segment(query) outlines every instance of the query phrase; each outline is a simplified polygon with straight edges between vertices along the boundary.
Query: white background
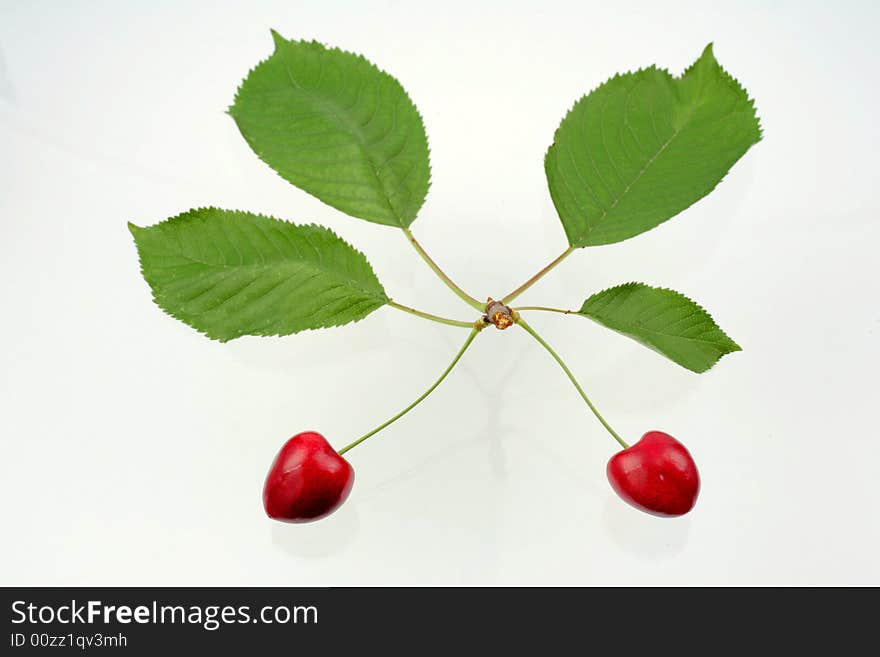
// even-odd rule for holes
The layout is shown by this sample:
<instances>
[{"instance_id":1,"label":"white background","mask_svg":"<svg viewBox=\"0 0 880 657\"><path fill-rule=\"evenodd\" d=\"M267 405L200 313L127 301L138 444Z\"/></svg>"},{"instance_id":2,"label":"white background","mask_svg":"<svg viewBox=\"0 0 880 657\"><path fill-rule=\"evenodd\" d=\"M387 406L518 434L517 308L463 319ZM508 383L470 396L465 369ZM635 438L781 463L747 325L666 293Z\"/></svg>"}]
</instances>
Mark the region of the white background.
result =
<instances>
[{"instance_id":1,"label":"white background","mask_svg":"<svg viewBox=\"0 0 880 657\"><path fill-rule=\"evenodd\" d=\"M2 344L0 497L3 501L0 580L4 584L239 584L282 585L443 584L880 584L878 493L878 242L877 3L382 2L352 3L8 2L0 2L0 340ZM248 69L271 52L270 26L290 38L312 38L364 54L401 80L423 113L432 150L433 185L413 232L452 276L476 296L503 295L560 252L566 243L543 179L542 156L561 117L577 98L616 72L656 63L678 75L713 40L717 58L753 95L766 133L714 193L667 224L623 244L579 251L520 300L570 308L601 287L636 279L679 289L703 303L744 349L700 377L587 320L553 315L534 316L532 323L560 351L611 423L633 442L647 429L667 430L688 445L702 471L703 491L694 512L679 520L642 515L613 497L603 470L615 447L556 366L522 330L485 331L444 385L416 411L349 454L358 475L352 497L337 514L317 524L290 527L265 518L260 499L262 481L276 450L292 433L315 428L338 448L398 411L435 379L466 336L464 330L434 325L385 307L357 325L281 338L212 343L152 305L125 221L146 225L208 203L326 224L366 253L391 296L400 301L468 320L474 314L435 280L397 230L349 218L285 183L253 155L224 111Z\"/></svg>"}]
</instances>

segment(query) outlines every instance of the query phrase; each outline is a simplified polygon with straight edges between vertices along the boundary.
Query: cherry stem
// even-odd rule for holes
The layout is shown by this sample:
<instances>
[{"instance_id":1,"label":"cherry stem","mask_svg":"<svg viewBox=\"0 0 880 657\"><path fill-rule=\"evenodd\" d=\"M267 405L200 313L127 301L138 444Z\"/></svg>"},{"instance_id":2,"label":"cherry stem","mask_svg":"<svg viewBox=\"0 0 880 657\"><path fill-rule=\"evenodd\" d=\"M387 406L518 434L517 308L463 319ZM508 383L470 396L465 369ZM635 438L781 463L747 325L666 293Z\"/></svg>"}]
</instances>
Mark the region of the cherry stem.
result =
<instances>
[{"instance_id":1,"label":"cherry stem","mask_svg":"<svg viewBox=\"0 0 880 657\"><path fill-rule=\"evenodd\" d=\"M407 227L402 229L408 240L423 259L440 279L460 298L472 307L483 312L485 304L480 302L475 298L469 295L453 281L445 273L433 260L419 243Z\"/></svg>"},{"instance_id":2,"label":"cherry stem","mask_svg":"<svg viewBox=\"0 0 880 657\"><path fill-rule=\"evenodd\" d=\"M385 422L338 451L340 455L344 454L348 451L402 417L414 408L426 398L435 390L451 371L471 344L479 332L486 326L481 319L471 325L472 329L465 342L451 362L445 370L433 384L420 396L408 406Z\"/></svg>"},{"instance_id":3,"label":"cherry stem","mask_svg":"<svg viewBox=\"0 0 880 657\"><path fill-rule=\"evenodd\" d=\"M566 250L546 266L525 282L518 288L501 299L501 303L507 305L522 293L533 285L545 275L559 264L575 250L575 246L569 246Z\"/></svg>"},{"instance_id":4,"label":"cherry stem","mask_svg":"<svg viewBox=\"0 0 880 657\"><path fill-rule=\"evenodd\" d=\"M520 318L517 324L525 330L546 349L557 362L574 385L580 395L596 417L605 428L625 450L630 447L609 424L602 416L590 400L570 370L561 358L539 334L524 320Z\"/></svg>"},{"instance_id":5,"label":"cherry stem","mask_svg":"<svg viewBox=\"0 0 880 657\"><path fill-rule=\"evenodd\" d=\"M531 310L538 311L542 311L558 313L563 314L573 314L577 311L560 309L550 307L536 306L522 306L514 309L517 311L524 311L522 310L531 311Z\"/></svg>"},{"instance_id":6,"label":"cherry stem","mask_svg":"<svg viewBox=\"0 0 880 657\"><path fill-rule=\"evenodd\" d=\"M428 313L396 302L390 299L386 304L392 307L419 317L439 323L452 326L468 328L473 328L473 322L462 321L450 319Z\"/></svg>"}]
</instances>

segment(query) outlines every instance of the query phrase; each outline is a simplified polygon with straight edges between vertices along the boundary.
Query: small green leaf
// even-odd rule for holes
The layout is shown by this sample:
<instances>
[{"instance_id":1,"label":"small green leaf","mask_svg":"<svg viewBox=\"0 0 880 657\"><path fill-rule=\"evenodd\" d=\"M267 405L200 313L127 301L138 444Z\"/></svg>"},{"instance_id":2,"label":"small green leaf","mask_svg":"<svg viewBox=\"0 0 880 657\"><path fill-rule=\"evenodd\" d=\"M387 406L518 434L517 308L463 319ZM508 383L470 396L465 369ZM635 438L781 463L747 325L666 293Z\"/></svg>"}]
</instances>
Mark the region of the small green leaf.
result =
<instances>
[{"instance_id":1,"label":"small green leaf","mask_svg":"<svg viewBox=\"0 0 880 657\"><path fill-rule=\"evenodd\" d=\"M304 330L339 325L361 319L389 301L384 290L364 256L328 229L314 225L298 225L265 216L213 208L203 208L186 212L150 227L129 226L136 243L144 277L152 289L155 301L164 311L214 339L225 341L245 335L284 335Z\"/></svg>"},{"instance_id":2,"label":"small green leaf","mask_svg":"<svg viewBox=\"0 0 880 657\"><path fill-rule=\"evenodd\" d=\"M672 290L652 287L641 283L628 283L604 290L589 297L577 313L641 343L688 369L699 373L709 369L724 355L742 349L719 328L707 311L685 296Z\"/></svg>"},{"instance_id":3,"label":"small green leaf","mask_svg":"<svg viewBox=\"0 0 880 657\"><path fill-rule=\"evenodd\" d=\"M762 135L753 104L742 87L715 60L710 43L699 58L679 79L654 67L614 77L578 101L563 120L545 157L545 168L551 195L571 246L580 247L618 242L647 231L677 214L713 190L731 167Z\"/></svg>"},{"instance_id":4,"label":"small green leaf","mask_svg":"<svg viewBox=\"0 0 880 657\"><path fill-rule=\"evenodd\" d=\"M275 52L254 68L243 82L229 111L253 151L283 178L331 206L353 216L381 224L405 228L413 222L427 195L430 176L428 143L420 114L398 81L360 56L313 42L286 40L274 31Z\"/></svg>"}]
</instances>

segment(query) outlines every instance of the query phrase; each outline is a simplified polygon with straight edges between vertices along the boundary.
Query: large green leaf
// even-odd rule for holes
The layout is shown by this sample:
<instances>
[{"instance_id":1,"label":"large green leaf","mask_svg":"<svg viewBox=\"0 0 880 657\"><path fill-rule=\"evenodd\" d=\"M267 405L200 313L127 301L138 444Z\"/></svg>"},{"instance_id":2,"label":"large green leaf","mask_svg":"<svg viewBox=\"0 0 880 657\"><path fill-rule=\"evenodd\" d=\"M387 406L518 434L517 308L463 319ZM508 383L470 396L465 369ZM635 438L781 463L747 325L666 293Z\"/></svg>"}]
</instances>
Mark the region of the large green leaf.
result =
<instances>
[{"instance_id":1,"label":"large green leaf","mask_svg":"<svg viewBox=\"0 0 880 657\"><path fill-rule=\"evenodd\" d=\"M397 80L358 55L312 42L286 40L274 31L275 52L254 68L243 82L229 111L254 152L286 180L344 213L374 222L404 228L412 223L424 201L429 185L430 172L427 139L419 112Z\"/></svg>"},{"instance_id":2,"label":"large green leaf","mask_svg":"<svg viewBox=\"0 0 880 657\"><path fill-rule=\"evenodd\" d=\"M574 105L555 133L554 142L545 156L545 169L552 197L571 246L578 247L619 242L646 231L667 220L712 191L735 162L762 137L754 107L745 90L715 60L710 43L699 58L679 79L654 67L613 77Z\"/></svg>"},{"instance_id":3,"label":"large green leaf","mask_svg":"<svg viewBox=\"0 0 880 657\"><path fill-rule=\"evenodd\" d=\"M589 297L577 313L638 341L693 372L704 372L713 366L723 355L742 349L722 331L707 312L692 300L677 292L640 283L629 283L607 289Z\"/></svg>"},{"instance_id":4,"label":"large green leaf","mask_svg":"<svg viewBox=\"0 0 880 657\"><path fill-rule=\"evenodd\" d=\"M137 245L143 274L152 289L155 302L167 313L215 339L225 341L244 335L285 335L303 330L344 324L361 319L387 302L388 298L365 257L328 229L314 225L299 225L255 214L211 208L203 208L186 212L150 227L129 226Z\"/></svg>"}]
</instances>

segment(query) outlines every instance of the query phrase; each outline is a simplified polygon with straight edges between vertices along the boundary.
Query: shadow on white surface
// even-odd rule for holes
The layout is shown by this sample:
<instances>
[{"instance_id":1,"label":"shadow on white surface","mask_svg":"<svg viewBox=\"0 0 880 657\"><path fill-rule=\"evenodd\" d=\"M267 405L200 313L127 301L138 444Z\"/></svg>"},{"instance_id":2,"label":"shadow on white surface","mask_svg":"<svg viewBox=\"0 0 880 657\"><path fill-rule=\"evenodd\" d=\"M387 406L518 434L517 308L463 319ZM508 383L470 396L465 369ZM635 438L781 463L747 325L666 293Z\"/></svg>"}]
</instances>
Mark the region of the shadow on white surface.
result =
<instances>
[{"instance_id":1,"label":"shadow on white surface","mask_svg":"<svg viewBox=\"0 0 880 657\"><path fill-rule=\"evenodd\" d=\"M292 556L308 559L324 558L342 551L353 542L359 533L360 522L356 504L349 501L331 516L313 523L301 524L273 523L271 534L273 544Z\"/></svg>"},{"instance_id":2,"label":"shadow on white surface","mask_svg":"<svg viewBox=\"0 0 880 657\"><path fill-rule=\"evenodd\" d=\"M478 432L477 439L484 438L488 443L488 455L493 475L498 479L506 479L509 471L507 459L503 443L503 437L516 429L513 423L506 420L503 411L503 401L510 383L515 377L516 370L526 349L522 347L516 357L511 358L505 365L502 373L491 379L488 385L481 374L470 367L464 368L471 381L477 389L485 405L485 427Z\"/></svg>"},{"instance_id":3,"label":"shadow on white surface","mask_svg":"<svg viewBox=\"0 0 880 657\"><path fill-rule=\"evenodd\" d=\"M463 458L462 453L479 440L479 436L470 435L465 438L444 446L419 462L407 468L398 470L377 484L363 491L362 497L363 501L372 501L378 496L382 495L386 492L400 487L414 480L418 481L427 470L442 468Z\"/></svg>"},{"instance_id":4,"label":"shadow on white surface","mask_svg":"<svg viewBox=\"0 0 880 657\"><path fill-rule=\"evenodd\" d=\"M19 585L103 584L579 584L880 584L880 515L876 514L875 368L878 352L878 231L876 86L864 83L877 68L877 2L843 11L829 3L730 4L713 12L646 3L633 13L613 3L534 4L446 3L431 12L399 12L401 3L281 3L269 9L244 4L213 13L175 3L53 3L0 3L0 204L3 209L0 291L15 317L0 327L7 353L0 381L4 457L0 463L0 495L28 504L8 504L3 517L17 537L0 545L0 582ZM692 447L716 494L683 519L652 518L623 504L608 487L602 468L616 448L549 356L522 331L483 336L431 399L358 453L353 497L333 516L309 525L286 525L261 518L255 494L278 440L314 423L336 441L371 427L413 399L450 359L465 335L385 308L356 325L283 339L243 339L220 347L161 314L150 302L123 219L146 224L205 201L328 224L367 253L382 282L403 302L465 318L464 310L387 228L352 220L283 182L252 154L224 110L247 68L270 53L270 26L362 52L398 77L422 110L430 138L433 183L415 233L452 277L473 292L503 294L558 254L565 242L541 166L554 129L575 98L613 73L656 62L678 75L710 37L718 43L718 55L755 98L767 136L707 198L645 236L575 254L521 298L523 304L575 306L594 291L632 279L675 288L706 306L745 349L699 377L588 320L534 313L533 325L558 350L602 412L631 441L652 428L668 430ZM222 509L189 517L216 498L204 485L226 479L238 524ZM656 40L658 20L675 25L675 39ZM150 509L131 518L132 497L149 499ZM580 37L585 21L602 27L587 44ZM162 29L163 47L145 55ZM140 463L134 476L118 465ZM58 516L59 486L67 503Z\"/></svg>"},{"instance_id":5,"label":"shadow on white surface","mask_svg":"<svg viewBox=\"0 0 880 657\"><path fill-rule=\"evenodd\" d=\"M11 101L15 101L15 96L12 84L10 79L8 73L2 48L0 48L0 99Z\"/></svg>"},{"instance_id":6,"label":"shadow on white surface","mask_svg":"<svg viewBox=\"0 0 880 657\"><path fill-rule=\"evenodd\" d=\"M653 559L665 559L680 554L687 544L690 527L690 517L686 516L679 518L657 518L641 512L628 506L617 498L609 496L605 503L602 516L603 527L615 544L624 551L642 558Z\"/></svg>"},{"instance_id":7,"label":"shadow on white surface","mask_svg":"<svg viewBox=\"0 0 880 657\"><path fill-rule=\"evenodd\" d=\"M412 466L398 471L366 493L368 500L374 495L417 477L426 470L462 457L462 452L472 446L485 445L492 474L498 480L505 480L508 475L508 465L503 440L504 436L515 428L512 424L504 419L503 404L507 387L518 365L518 358L504 365L502 373L488 377L489 383L482 376L483 372L477 371L469 363L460 368L477 390L483 402L485 413L485 418L480 429L475 432L469 430L466 436L446 445L426 458Z\"/></svg>"}]
</instances>

